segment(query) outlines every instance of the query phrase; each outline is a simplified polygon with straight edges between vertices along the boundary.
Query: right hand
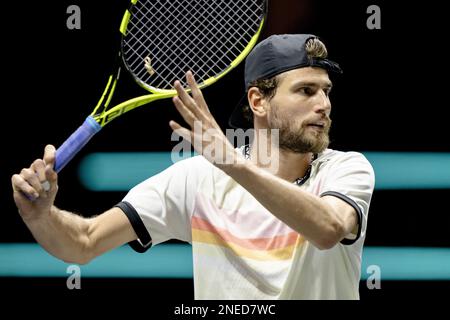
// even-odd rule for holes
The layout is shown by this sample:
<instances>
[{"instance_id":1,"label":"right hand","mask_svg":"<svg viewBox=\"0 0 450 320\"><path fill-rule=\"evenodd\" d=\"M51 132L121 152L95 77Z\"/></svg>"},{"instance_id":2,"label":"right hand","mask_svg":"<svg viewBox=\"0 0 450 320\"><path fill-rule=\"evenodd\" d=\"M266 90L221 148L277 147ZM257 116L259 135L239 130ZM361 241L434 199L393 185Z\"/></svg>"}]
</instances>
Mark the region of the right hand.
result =
<instances>
[{"instance_id":1,"label":"right hand","mask_svg":"<svg viewBox=\"0 0 450 320\"><path fill-rule=\"evenodd\" d=\"M20 174L14 174L11 179L12 183L13 193L14 200L21 216L24 220L36 219L49 214L54 202L58 188L57 183L57 173L53 170L56 151L53 145L46 145L43 159L36 159L29 168L25 168L21 170ZM44 187L48 181L49 189L46 191Z\"/></svg>"}]
</instances>

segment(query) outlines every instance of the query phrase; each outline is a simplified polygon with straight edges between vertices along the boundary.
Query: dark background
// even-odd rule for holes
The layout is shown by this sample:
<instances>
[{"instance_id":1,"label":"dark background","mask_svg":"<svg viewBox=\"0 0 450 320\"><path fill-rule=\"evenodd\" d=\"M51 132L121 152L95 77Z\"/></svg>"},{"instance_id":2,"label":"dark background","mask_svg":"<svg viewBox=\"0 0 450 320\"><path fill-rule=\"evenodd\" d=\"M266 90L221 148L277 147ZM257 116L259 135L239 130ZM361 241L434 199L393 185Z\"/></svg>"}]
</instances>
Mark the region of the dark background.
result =
<instances>
[{"instance_id":1,"label":"dark background","mask_svg":"<svg viewBox=\"0 0 450 320\"><path fill-rule=\"evenodd\" d=\"M331 59L339 62L344 70L343 77L334 78L331 144L332 149L364 151L425 151L450 152L448 128L448 70L445 27L446 17L441 2L433 0L418 4L408 1L361 1L271 0L269 10L269 18L263 37L277 33L312 33L320 36L326 44ZM2 4L2 73L3 123L0 128L3 139L0 176L2 213L0 242L35 242L18 215L11 196L10 177L42 154L44 146L49 143L59 146L83 121L95 105L104 87L116 53L118 26L129 1L122 0L68 1L64 0L41 2L27 0L20 3L10 2ZM181 119L169 99L145 106L117 119L98 134L60 174L57 206L88 216L101 213L122 199L124 192L90 192L79 184L75 171L81 158L91 152L124 151L170 151L173 146L170 137L169 119ZM450 247L450 217L446 199L450 197L450 190L375 191L372 202L366 242L366 246L413 246ZM151 288L152 296L164 298L163 289L170 286L173 298L188 299L193 297L191 280L121 279L85 279L82 285L93 290L142 289ZM212 112L223 129L227 128L227 118L243 93L243 63L217 83L203 91ZM416 281L383 281L383 289L370 291L361 286L361 299L371 300L439 296L450 289L450 282ZM65 279L4 279L0 280L2 287L28 289L65 290ZM122 79L115 97L117 101L146 93L126 75ZM81 30L68 30L66 26L66 9L71 3L81 7ZM381 30L370 30L366 28L367 8L371 3L381 7Z\"/></svg>"}]
</instances>

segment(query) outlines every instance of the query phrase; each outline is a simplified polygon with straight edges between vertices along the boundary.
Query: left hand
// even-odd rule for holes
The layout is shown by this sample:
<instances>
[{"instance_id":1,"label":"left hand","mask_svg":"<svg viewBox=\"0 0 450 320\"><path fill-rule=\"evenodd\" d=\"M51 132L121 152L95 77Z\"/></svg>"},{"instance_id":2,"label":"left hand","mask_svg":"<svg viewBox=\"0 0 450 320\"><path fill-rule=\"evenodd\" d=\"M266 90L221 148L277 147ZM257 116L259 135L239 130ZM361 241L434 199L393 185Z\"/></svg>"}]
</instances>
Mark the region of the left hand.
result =
<instances>
[{"instance_id":1,"label":"left hand","mask_svg":"<svg viewBox=\"0 0 450 320\"><path fill-rule=\"evenodd\" d=\"M189 70L186 74L187 82L192 94L192 97L186 92L179 81L175 81L174 86L178 94L173 99L175 106L183 118L190 127L190 129L183 127L172 119L169 124L173 131L191 143L197 153L202 155L213 164L223 170L241 161L245 161L242 155L239 154L228 140L212 115L196 82L192 73Z\"/></svg>"}]
</instances>

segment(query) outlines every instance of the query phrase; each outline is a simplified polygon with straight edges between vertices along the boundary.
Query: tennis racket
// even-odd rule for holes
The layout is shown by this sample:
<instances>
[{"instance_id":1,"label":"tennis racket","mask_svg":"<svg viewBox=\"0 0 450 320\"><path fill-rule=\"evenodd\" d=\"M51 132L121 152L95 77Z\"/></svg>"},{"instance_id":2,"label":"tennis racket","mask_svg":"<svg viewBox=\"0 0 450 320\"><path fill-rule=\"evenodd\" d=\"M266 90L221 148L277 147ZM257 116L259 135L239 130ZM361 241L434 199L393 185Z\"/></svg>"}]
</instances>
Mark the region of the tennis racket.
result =
<instances>
[{"instance_id":1,"label":"tennis racket","mask_svg":"<svg viewBox=\"0 0 450 320\"><path fill-rule=\"evenodd\" d=\"M138 107L160 99L171 98L177 94L173 87L174 80L180 80L186 89L187 85L183 77L189 69L194 73L200 88L213 84L244 60L256 43L261 32L267 12L267 0L132 0L120 23L121 42L114 72L110 75L105 89L97 105L84 122L56 151L55 171L60 172L97 132L114 119ZM139 85L150 93L109 107L123 67L128 71Z\"/></svg>"}]
</instances>

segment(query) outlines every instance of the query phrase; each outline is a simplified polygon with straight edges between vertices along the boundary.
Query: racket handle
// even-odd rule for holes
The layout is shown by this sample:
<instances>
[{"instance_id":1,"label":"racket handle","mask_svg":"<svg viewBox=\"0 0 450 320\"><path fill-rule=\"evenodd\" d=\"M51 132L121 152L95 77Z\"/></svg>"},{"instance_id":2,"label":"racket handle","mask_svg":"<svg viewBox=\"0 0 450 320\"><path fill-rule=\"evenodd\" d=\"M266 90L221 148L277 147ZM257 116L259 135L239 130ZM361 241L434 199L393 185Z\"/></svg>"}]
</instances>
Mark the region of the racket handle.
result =
<instances>
[{"instance_id":1,"label":"racket handle","mask_svg":"<svg viewBox=\"0 0 450 320\"><path fill-rule=\"evenodd\" d=\"M84 146L102 127L95 121L93 117L88 116L81 126L56 150L55 168L54 166L56 172L60 172L70 161Z\"/></svg>"}]
</instances>

